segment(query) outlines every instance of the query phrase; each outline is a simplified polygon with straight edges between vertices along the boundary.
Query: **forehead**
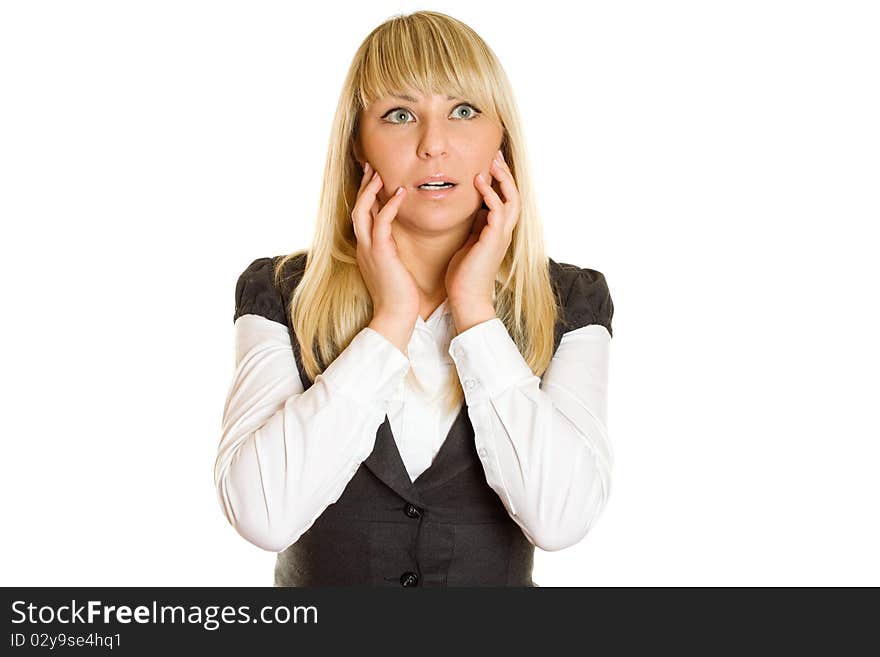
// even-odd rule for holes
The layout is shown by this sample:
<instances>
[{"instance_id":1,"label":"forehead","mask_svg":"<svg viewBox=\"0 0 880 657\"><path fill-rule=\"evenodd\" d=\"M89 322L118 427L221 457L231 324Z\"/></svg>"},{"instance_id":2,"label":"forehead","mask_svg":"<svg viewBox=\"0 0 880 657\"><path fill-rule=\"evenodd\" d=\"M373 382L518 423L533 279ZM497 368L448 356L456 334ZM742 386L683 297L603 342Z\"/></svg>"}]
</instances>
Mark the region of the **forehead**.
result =
<instances>
[{"instance_id":1,"label":"forehead","mask_svg":"<svg viewBox=\"0 0 880 657\"><path fill-rule=\"evenodd\" d=\"M430 100L431 96L424 96L416 92L402 92L393 92L376 98L371 104L373 105L384 102L391 101L401 100L416 104L421 102ZM451 101L461 98L453 94L435 94L434 97L443 100Z\"/></svg>"},{"instance_id":2,"label":"forehead","mask_svg":"<svg viewBox=\"0 0 880 657\"><path fill-rule=\"evenodd\" d=\"M394 93L387 97L391 98L395 98L405 100L411 102L419 102L419 98L417 98L412 95L405 93ZM454 95L446 95L446 100L453 100L459 98ZM442 94L435 94L438 96L442 96Z\"/></svg>"}]
</instances>

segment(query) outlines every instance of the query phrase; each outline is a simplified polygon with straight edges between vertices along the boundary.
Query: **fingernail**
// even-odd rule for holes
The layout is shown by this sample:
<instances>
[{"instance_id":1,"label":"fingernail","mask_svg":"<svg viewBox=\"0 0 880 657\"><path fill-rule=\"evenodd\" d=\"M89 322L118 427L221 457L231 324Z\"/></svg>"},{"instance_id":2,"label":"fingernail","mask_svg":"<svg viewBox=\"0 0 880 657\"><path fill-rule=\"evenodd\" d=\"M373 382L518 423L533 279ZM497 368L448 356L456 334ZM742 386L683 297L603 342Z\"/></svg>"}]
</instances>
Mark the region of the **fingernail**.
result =
<instances>
[{"instance_id":1,"label":"fingernail","mask_svg":"<svg viewBox=\"0 0 880 657\"><path fill-rule=\"evenodd\" d=\"M376 179L378 175L378 171L375 171L372 176L371 180L375 180Z\"/></svg>"},{"instance_id":2,"label":"fingernail","mask_svg":"<svg viewBox=\"0 0 880 657\"><path fill-rule=\"evenodd\" d=\"M400 186L395 193L395 196L400 194L404 191L404 187Z\"/></svg>"},{"instance_id":3,"label":"fingernail","mask_svg":"<svg viewBox=\"0 0 880 657\"><path fill-rule=\"evenodd\" d=\"M478 173L478 178L481 180L479 181L485 182L485 180L481 173Z\"/></svg>"},{"instance_id":4,"label":"fingernail","mask_svg":"<svg viewBox=\"0 0 880 657\"><path fill-rule=\"evenodd\" d=\"M363 168L364 172L366 173L368 169L369 166L367 162L365 162Z\"/></svg>"},{"instance_id":5,"label":"fingernail","mask_svg":"<svg viewBox=\"0 0 880 657\"><path fill-rule=\"evenodd\" d=\"M499 150L499 155L502 162L506 161L505 160L504 156L502 151Z\"/></svg>"}]
</instances>

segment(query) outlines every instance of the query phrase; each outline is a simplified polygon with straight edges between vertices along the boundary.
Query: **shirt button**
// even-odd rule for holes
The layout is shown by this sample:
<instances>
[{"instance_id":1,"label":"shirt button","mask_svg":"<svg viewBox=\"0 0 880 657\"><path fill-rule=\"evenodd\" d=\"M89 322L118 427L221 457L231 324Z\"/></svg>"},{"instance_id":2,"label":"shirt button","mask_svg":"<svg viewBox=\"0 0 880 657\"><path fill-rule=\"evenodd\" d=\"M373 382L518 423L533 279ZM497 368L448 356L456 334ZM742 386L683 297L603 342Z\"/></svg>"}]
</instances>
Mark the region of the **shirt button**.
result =
<instances>
[{"instance_id":1,"label":"shirt button","mask_svg":"<svg viewBox=\"0 0 880 657\"><path fill-rule=\"evenodd\" d=\"M466 378L465 383L466 388L471 389L472 389L476 386L476 382L472 379L467 379Z\"/></svg>"},{"instance_id":2,"label":"shirt button","mask_svg":"<svg viewBox=\"0 0 880 657\"><path fill-rule=\"evenodd\" d=\"M478 452L480 456L484 457L487 455L487 451L486 449L481 447L482 448L479 448Z\"/></svg>"}]
</instances>

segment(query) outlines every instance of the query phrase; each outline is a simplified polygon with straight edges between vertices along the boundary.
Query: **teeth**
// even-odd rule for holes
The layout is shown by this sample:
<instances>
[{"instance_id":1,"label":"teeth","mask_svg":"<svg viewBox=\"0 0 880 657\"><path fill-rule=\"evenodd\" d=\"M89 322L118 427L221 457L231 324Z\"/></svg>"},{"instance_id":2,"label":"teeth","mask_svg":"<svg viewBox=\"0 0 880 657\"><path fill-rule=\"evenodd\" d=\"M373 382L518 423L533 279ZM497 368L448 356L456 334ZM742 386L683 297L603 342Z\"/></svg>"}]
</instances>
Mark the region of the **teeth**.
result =
<instances>
[{"instance_id":1,"label":"teeth","mask_svg":"<svg viewBox=\"0 0 880 657\"><path fill-rule=\"evenodd\" d=\"M442 188L451 187L453 183L426 183L419 186L421 188Z\"/></svg>"}]
</instances>

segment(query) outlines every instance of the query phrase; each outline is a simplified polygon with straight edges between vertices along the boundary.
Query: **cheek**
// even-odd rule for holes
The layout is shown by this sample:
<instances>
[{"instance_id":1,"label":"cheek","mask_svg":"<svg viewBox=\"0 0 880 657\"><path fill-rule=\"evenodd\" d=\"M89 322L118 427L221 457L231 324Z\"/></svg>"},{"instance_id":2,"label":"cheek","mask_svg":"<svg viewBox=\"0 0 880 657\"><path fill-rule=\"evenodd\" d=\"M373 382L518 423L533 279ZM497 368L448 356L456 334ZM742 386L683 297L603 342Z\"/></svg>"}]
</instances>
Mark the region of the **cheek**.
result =
<instances>
[{"instance_id":1,"label":"cheek","mask_svg":"<svg viewBox=\"0 0 880 657\"><path fill-rule=\"evenodd\" d=\"M403 160L405 149L399 140L381 139L372 139L367 146L366 152L374 158L378 166L383 166L389 169L399 167L399 163Z\"/></svg>"}]
</instances>

